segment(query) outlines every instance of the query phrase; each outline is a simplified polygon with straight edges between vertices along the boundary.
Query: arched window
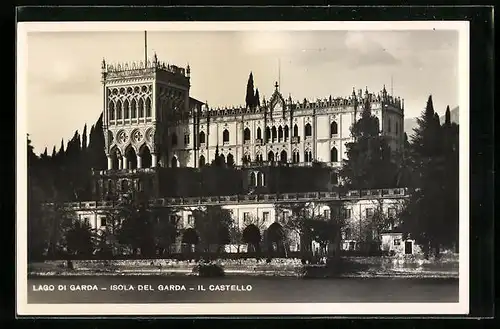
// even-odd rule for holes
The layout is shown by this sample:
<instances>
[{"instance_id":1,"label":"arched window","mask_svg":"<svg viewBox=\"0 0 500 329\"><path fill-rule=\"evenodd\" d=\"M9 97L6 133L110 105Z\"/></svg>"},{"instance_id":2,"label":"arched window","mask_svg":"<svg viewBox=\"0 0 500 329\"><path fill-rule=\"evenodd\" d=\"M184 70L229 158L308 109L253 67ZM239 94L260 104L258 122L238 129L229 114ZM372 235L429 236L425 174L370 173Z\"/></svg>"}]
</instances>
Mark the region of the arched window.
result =
<instances>
[{"instance_id":1,"label":"arched window","mask_svg":"<svg viewBox=\"0 0 500 329\"><path fill-rule=\"evenodd\" d=\"M287 161L287 153L284 149L280 154L280 160L282 163L286 163Z\"/></svg>"},{"instance_id":2,"label":"arched window","mask_svg":"<svg viewBox=\"0 0 500 329\"><path fill-rule=\"evenodd\" d=\"M277 137L277 132L276 127L273 126L272 129L272 140L273 142L276 141Z\"/></svg>"},{"instance_id":3,"label":"arched window","mask_svg":"<svg viewBox=\"0 0 500 329\"><path fill-rule=\"evenodd\" d=\"M144 102L142 98L140 98L139 103L139 111L138 116L139 118L143 118L144 116Z\"/></svg>"},{"instance_id":4,"label":"arched window","mask_svg":"<svg viewBox=\"0 0 500 329\"><path fill-rule=\"evenodd\" d=\"M333 121L331 124L330 128L331 130L331 135L334 136L332 135L337 135L338 133L338 127L337 122Z\"/></svg>"},{"instance_id":5,"label":"arched window","mask_svg":"<svg viewBox=\"0 0 500 329\"><path fill-rule=\"evenodd\" d=\"M205 134L202 130L199 134L199 140L200 144L204 144L205 142Z\"/></svg>"},{"instance_id":6,"label":"arched window","mask_svg":"<svg viewBox=\"0 0 500 329\"><path fill-rule=\"evenodd\" d=\"M268 155L268 159L266 160L270 161L274 161L274 153L271 151L269 151Z\"/></svg>"},{"instance_id":7,"label":"arched window","mask_svg":"<svg viewBox=\"0 0 500 329\"><path fill-rule=\"evenodd\" d=\"M269 127L266 127L266 137L265 135L266 142L270 142L269 141L271 137L271 131Z\"/></svg>"},{"instance_id":8,"label":"arched window","mask_svg":"<svg viewBox=\"0 0 500 329\"><path fill-rule=\"evenodd\" d=\"M296 123L293 128L293 135L294 137L298 137L299 133L298 134L298 130L299 132L298 127Z\"/></svg>"},{"instance_id":9,"label":"arched window","mask_svg":"<svg viewBox=\"0 0 500 329\"><path fill-rule=\"evenodd\" d=\"M304 158L305 162L312 162L312 152L310 151L305 151L304 154Z\"/></svg>"},{"instance_id":10,"label":"arched window","mask_svg":"<svg viewBox=\"0 0 500 329\"><path fill-rule=\"evenodd\" d=\"M333 147L331 150L331 157L330 161L333 162L338 162L338 151L336 147Z\"/></svg>"},{"instance_id":11,"label":"arched window","mask_svg":"<svg viewBox=\"0 0 500 329\"><path fill-rule=\"evenodd\" d=\"M137 104L135 99L132 99L131 106L131 117L132 119L137 118Z\"/></svg>"},{"instance_id":12,"label":"arched window","mask_svg":"<svg viewBox=\"0 0 500 329\"><path fill-rule=\"evenodd\" d=\"M151 99L148 97L146 100L146 117L151 117Z\"/></svg>"},{"instance_id":13,"label":"arched window","mask_svg":"<svg viewBox=\"0 0 500 329\"><path fill-rule=\"evenodd\" d=\"M300 161L300 155L298 151L294 151L293 154L293 163L299 163Z\"/></svg>"},{"instance_id":14,"label":"arched window","mask_svg":"<svg viewBox=\"0 0 500 329\"><path fill-rule=\"evenodd\" d=\"M244 131L244 141L250 141L251 136L250 135L250 130L249 128L245 128Z\"/></svg>"},{"instance_id":15,"label":"arched window","mask_svg":"<svg viewBox=\"0 0 500 329\"><path fill-rule=\"evenodd\" d=\"M122 192L126 193L129 192L129 183L127 179L123 179L125 180L122 180Z\"/></svg>"},{"instance_id":16,"label":"arched window","mask_svg":"<svg viewBox=\"0 0 500 329\"><path fill-rule=\"evenodd\" d=\"M262 172L258 172L257 177L257 186L265 186L264 183L264 174Z\"/></svg>"},{"instance_id":17,"label":"arched window","mask_svg":"<svg viewBox=\"0 0 500 329\"><path fill-rule=\"evenodd\" d=\"M288 141L289 139L289 128L287 124L284 129L284 135L285 141Z\"/></svg>"},{"instance_id":18,"label":"arched window","mask_svg":"<svg viewBox=\"0 0 500 329\"><path fill-rule=\"evenodd\" d=\"M171 145L173 146L177 146L178 141L176 133L174 133L176 132L172 133L171 138Z\"/></svg>"},{"instance_id":19,"label":"arched window","mask_svg":"<svg viewBox=\"0 0 500 329\"><path fill-rule=\"evenodd\" d=\"M305 136L308 137L312 136L312 129L311 124L307 123L305 126Z\"/></svg>"},{"instance_id":20,"label":"arched window","mask_svg":"<svg viewBox=\"0 0 500 329\"><path fill-rule=\"evenodd\" d=\"M223 134L223 142L225 143L229 143L229 131L226 129L224 129Z\"/></svg>"},{"instance_id":21,"label":"arched window","mask_svg":"<svg viewBox=\"0 0 500 329\"><path fill-rule=\"evenodd\" d=\"M283 141L283 128L280 126L279 125L278 132L278 141L281 142Z\"/></svg>"},{"instance_id":22,"label":"arched window","mask_svg":"<svg viewBox=\"0 0 500 329\"><path fill-rule=\"evenodd\" d=\"M129 114L130 116L129 109L129 101L126 99L124 102L123 111L124 109L124 119L129 119Z\"/></svg>"},{"instance_id":23,"label":"arched window","mask_svg":"<svg viewBox=\"0 0 500 329\"><path fill-rule=\"evenodd\" d=\"M204 166L205 166L205 158L202 154L199 159L199 166L200 168Z\"/></svg>"},{"instance_id":24,"label":"arched window","mask_svg":"<svg viewBox=\"0 0 500 329\"><path fill-rule=\"evenodd\" d=\"M252 187L257 185L256 176L255 172L250 172L250 181L249 185L252 186Z\"/></svg>"},{"instance_id":25,"label":"arched window","mask_svg":"<svg viewBox=\"0 0 500 329\"><path fill-rule=\"evenodd\" d=\"M116 108L117 112L117 118L118 120L122 119L122 105L121 100L118 100Z\"/></svg>"},{"instance_id":26,"label":"arched window","mask_svg":"<svg viewBox=\"0 0 500 329\"><path fill-rule=\"evenodd\" d=\"M257 139L260 139L258 140L262 139L262 136L261 129L259 126L257 129Z\"/></svg>"},{"instance_id":27,"label":"arched window","mask_svg":"<svg viewBox=\"0 0 500 329\"><path fill-rule=\"evenodd\" d=\"M264 161L263 160L262 154L258 154L256 157L256 161L260 162Z\"/></svg>"},{"instance_id":28,"label":"arched window","mask_svg":"<svg viewBox=\"0 0 500 329\"><path fill-rule=\"evenodd\" d=\"M115 111L114 102L112 101L110 101L108 106L109 108L109 119L111 120L115 120Z\"/></svg>"}]
</instances>

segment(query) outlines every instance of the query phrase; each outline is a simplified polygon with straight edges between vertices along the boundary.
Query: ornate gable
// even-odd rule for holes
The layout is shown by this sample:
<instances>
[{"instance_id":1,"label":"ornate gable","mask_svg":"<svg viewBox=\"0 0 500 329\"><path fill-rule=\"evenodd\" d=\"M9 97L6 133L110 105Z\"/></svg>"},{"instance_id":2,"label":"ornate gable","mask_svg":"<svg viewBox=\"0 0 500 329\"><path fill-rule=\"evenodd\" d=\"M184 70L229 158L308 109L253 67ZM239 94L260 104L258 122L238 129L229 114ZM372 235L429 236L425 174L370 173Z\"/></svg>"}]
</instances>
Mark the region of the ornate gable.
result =
<instances>
[{"instance_id":1,"label":"ornate gable","mask_svg":"<svg viewBox=\"0 0 500 329\"><path fill-rule=\"evenodd\" d=\"M285 100L281 94L278 89L278 83L276 82L275 86L275 90L269 101L270 107L273 112L282 111L284 111L286 107L286 103Z\"/></svg>"}]
</instances>

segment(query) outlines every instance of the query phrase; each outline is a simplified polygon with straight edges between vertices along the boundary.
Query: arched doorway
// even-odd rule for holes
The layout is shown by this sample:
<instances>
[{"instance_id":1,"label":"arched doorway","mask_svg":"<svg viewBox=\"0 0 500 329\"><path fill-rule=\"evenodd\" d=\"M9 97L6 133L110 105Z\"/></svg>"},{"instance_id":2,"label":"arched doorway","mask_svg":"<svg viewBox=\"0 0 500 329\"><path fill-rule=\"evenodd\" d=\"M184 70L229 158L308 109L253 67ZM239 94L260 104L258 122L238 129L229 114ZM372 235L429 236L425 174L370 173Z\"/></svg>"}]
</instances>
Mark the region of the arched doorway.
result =
<instances>
[{"instance_id":1,"label":"arched doorway","mask_svg":"<svg viewBox=\"0 0 500 329\"><path fill-rule=\"evenodd\" d=\"M171 167L173 168L177 168L178 166L178 160L176 156L173 156L171 160Z\"/></svg>"},{"instance_id":2,"label":"arched doorway","mask_svg":"<svg viewBox=\"0 0 500 329\"><path fill-rule=\"evenodd\" d=\"M125 153L125 157L127 162L127 168L130 169L136 169L137 167L137 156L135 150L130 144Z\"/></svg>"},{"instance_id":3,"label":"arched doorway","mask_svg":"<svg viewBox=\"0 0 500 329\"><path fill-rule=\"evenodd\" d=\"M262 237L259 229L256 225L252 224L248 225L242 232L242 239L244 243L248 244L248 249L246 249L250 252L255 252L260 250L260 242Z\"/></svg>"},{"instance_id":4,"label":"arched doorway","mask_svg":"<svg viewBox=\"0 0 500 329\"><path fill-rule=\"evenodd\" d=\"M283 227L279 223L275 222L271 224L267 230L266 237L266 242L269 252L281 254L284 253L285 249L284 243L285 241L285 233Z\"/></svg>"},{"instance_id":5,"label":"arched doorway","mask_svg":"<svg viewBox=\"0 0 500 329\"><path fill-rule=\"evenodd\" d=\"M274 161L274 153L271 151L269 151L268 156L268 161Z\"/></svg>"},{"instance_id":6,"label":"arched doorway","mask_svg":"<svg viewBox=\"0 0 500 329\"><path fill-rule=\"evenodd\" d=\"M144 168L150 168L152 164L152 158L151 153L148 146L147 145L143 145L140 150L139 152L141 159L141 167Z\"/></svg>"},{"instance_id":7,"label":"arched doorway","mask_svg":"<svg viewBox=\"0 0 500 329\"><path fill-rule=\"evenodd\" d=\"M195 229L191 228L185 229L182 235L182 242L189 253L190 252L194 252L196 247L197 246L199 242L199 238L198 234Z\"/></svg>"},{"instance_id":8,"label":"arched doorway","mask_svg":"<svg viewBox=\"0 0 500 329\"><path fill-rule=\"evenodd\" d=\"M227 156L226 160L228 167L233 167L235 164L233 155L230 152Z\"/></svg>"},{"instance_id":9,"label":"arched doorway","mask_svg":"<svg viewBox=\"0 0 500 329\"><path fill-rule=\"evenodd\" d=\"M118 148L116 147L115 147L111 150L110 154L112 161L111 165L112 163L111 169L120 169L121 154Z\"/></svg>"},{"instance_id":10,"label":"arched doorway","mask_svg":"<svg viewBox=\"0 0 500 329\"><path fill-rule=\"evenodd\" d=\"M280 156L280 160L282 163L286 163L287 161L287 152L284 150L282 150Z\"/></svg>"},{"instance_id":11,"label":"arched doorway","mask_svg":"<svg viewBox=\"0 0 500 329\"><path fill-rule=\"evenodd\" d=\"M199 159L199 166L200 168L205 166L206 160L205 162L205 158L202 154Z\"/></svg>"}]
</instances>

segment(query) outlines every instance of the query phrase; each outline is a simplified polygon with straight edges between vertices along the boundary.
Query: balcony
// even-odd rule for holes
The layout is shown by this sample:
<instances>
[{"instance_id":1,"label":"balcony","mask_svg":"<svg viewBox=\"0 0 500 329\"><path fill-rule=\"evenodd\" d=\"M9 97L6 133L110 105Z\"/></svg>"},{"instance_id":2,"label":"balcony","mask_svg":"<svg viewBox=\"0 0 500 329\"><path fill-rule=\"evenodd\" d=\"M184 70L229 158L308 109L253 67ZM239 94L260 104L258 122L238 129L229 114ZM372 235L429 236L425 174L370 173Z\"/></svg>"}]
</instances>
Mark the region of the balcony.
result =
<instances>
[{"instance_id":1,"label":"balcony","mask_svg":"<svg viewBox=\"0 0 500 329\"><path fill-rule=\"evenodd\" d=\"M292 138L292 142L293 144L297 144L300 143L300 136L295 136L293 137Z\"/></svg>"},{"instance_id":2,"label":"balcony","mask_svg":"<svg viewBox=\"0 0 500 329\"><path fill-rule=\"evenodd\" d=\"M244 140L244 144L246 145L250 145L251 144L251 140Z\"/></svg>"},{"instance_id":3,"label":"balcony","mask_svg":"<svg viewBox=\"0 0 500 329\"><path fill-rule=\"evenodd\" d=\"M228 141L223 141L223 146L229 146L230 144L230 142Z\"/></svg>"},{"instance_id":4,"label":"balcony","mask_svg":"<svg viewBox=\"0 0 500 329\"><path fill-rule=\"evenodd\" d=\"M263 144L263 140L261 139L256 139L255 141L255 145L262 145Z\"/></svg>"}]
</instances>

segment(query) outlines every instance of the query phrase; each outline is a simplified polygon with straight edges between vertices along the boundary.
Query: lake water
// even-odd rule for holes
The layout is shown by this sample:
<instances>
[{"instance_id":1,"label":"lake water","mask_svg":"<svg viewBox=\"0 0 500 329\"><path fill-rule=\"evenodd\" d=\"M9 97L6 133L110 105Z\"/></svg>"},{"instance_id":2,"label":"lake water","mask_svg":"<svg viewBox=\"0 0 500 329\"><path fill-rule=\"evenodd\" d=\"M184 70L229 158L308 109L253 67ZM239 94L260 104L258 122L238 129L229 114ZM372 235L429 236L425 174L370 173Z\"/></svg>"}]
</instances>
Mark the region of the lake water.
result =
<instances>
[{"instance_id":1,"label":"lake water","mask_svg":"<svg viewBox=\"0 0 500 329\"><path fill-rule=\"evenodd\" d=\"M320 302L324 303L397 302L458 302L459 294L458 279L418 279L396 278L347 278L325 279L302 279L286 277L255 277L229 276L221 278L201 278L193 276L98 276L92 277L84 276L82 277L32 277L28 279L28 303L210 303L219 302L262 303L293 303ZM81 290L85 288L97 288L98 290ZM64 287L65 290L57 290Z\"/></svg>"}]
</instances>

